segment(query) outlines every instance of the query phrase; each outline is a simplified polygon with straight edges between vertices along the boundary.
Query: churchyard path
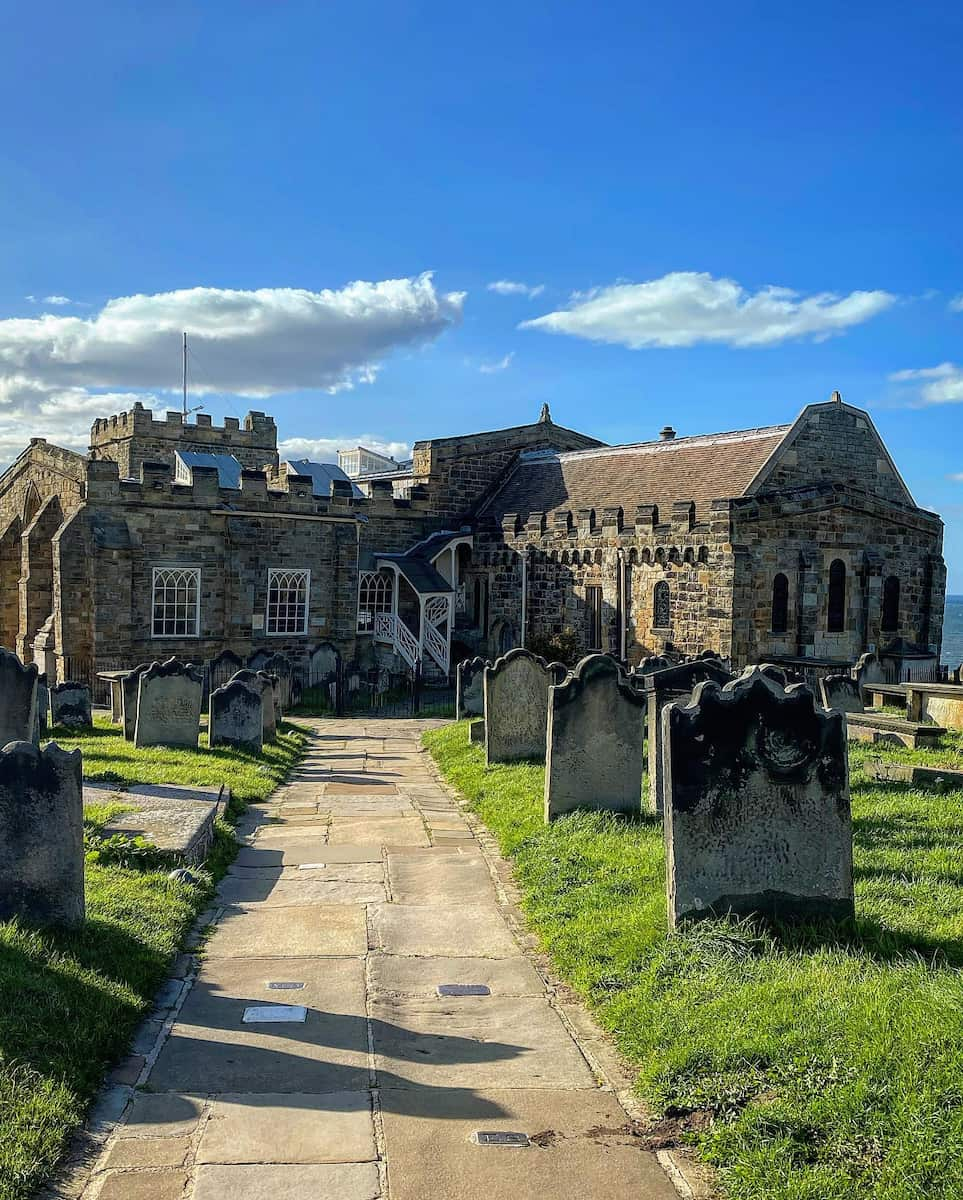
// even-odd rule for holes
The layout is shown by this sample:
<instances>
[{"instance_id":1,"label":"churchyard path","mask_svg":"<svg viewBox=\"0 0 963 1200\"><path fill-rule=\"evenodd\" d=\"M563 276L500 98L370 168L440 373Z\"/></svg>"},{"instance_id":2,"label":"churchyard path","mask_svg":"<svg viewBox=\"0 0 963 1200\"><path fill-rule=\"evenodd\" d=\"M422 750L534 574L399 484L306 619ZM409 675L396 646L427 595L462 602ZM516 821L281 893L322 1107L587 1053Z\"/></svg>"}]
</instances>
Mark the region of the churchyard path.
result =
<instances>
[{"instance_id":1,"label":"churchyard path","mask_svg":"<svg viewBox=\"0 0 963 1200\"><path fill-rule=\"evenodd\" d=\"M678 1194L654 1155L640 1148L620 1098L629 1083L588 1018L546 983L501 881L508 876L485 834L477 835L433 773L419 740L425 721L313 721L309 751L291 781L245 817L241 852L219 889L217 909L197 969L172 987L170 1015L155 1037L135 1086L114 1089L114 1104L127 1104L83 1192L85 1200L444 1200L455 1198L566 1200L675 1200Z\"/></svg>"}]
</instances>

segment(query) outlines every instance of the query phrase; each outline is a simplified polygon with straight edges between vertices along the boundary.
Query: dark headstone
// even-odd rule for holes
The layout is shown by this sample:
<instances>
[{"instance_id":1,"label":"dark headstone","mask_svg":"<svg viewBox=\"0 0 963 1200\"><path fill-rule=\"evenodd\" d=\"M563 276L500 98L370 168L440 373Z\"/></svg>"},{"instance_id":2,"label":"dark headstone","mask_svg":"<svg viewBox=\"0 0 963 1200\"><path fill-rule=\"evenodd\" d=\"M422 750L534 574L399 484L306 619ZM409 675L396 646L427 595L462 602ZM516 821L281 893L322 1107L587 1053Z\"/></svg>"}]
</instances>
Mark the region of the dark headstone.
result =
<instances>
[{"instance_id":1,"label":"dark headstone","mask_svg":"<svg viewBox=\"0 0 963 1200\"><path fill-rule=\"evenodd\" d=\"M667 704L689 695L699 683L710 681L723 685L731 681L734 676L715 658L701 658L684 664L664 666L643 676L642 683L647 702L648 770L648 806L651 811L661 813L664 807L663 786L663 756L661 712Z\"/></svg>"},{"instance_id":2,"label":"dark headstone","mask_svg":"<svg viewBox=\"0 0 963 1200\"><path fill-rule=\"evenodd\" d=\"M309 656L308 665L308 682L311 687L323 686L335 680L338 668L339 654L336 647L331 642L324 642L314 649Z\"/></svg>"},{"instance_id":3,"label":"dark headstone","mask_svg":"<svg viewBox=\"0 0 963 1200\"><path fill-rule=\"evenodd\" d=\"M82 781L82 756L80 751L65 752L53 742L42 750L21 739L6 745L0 752L0 920L15 917L44 924L78 924L85 916Z\"/></svg>"},{"instance_id":4,"label":"dark headstone","mask_svg":"<svg viewBox=\"0 0 963 1200\"><path fill-rule=\"evenodd\" d=\"M123 677L121 683L123 732L125 740L133 741L135 732L137 709L137 701L140 676L151 667L152 663L140 663ZM160 665L155 662L153 665Z\"/></svg>"},{"instance_id":5,"label":"dark headstone","mask_svg":"<svg viewBox=\"0 0 963 1200\"><path fill-rule=\"evenodd\" d=\"M459 662L456 671L456 719L460 720L470 716L480 716L484 714L484 668L491 664L481 656Z\"/></svg>"},{"instance_id":6,"label":"dark headstone","mask_svg":"<svg viewBox=\"0 0 963 1200\"><path fill-rule=\"evenodd\" d=\"M846 713L863 713L865 710L859 683L849 675L835 674L819 678L819 686L822 702L825 708Z\"/></svg>"},{"instance_id":7,"label":"dark headstone","mask_svg":"<svg viewBox=\"0 0 963 1200\"><path fill-rule=\"evenodd\" d=\"M209 719L209 741L211 746L227 745L253 753L261 753L264 733L264 720L262 690L252 683L236 679L211 693Z\"/></svg>"},{"instance_id":8,"label":"dark headstone","mask_svg":"<svg viewBox=\"0 0 963 1200\"><path fill-rule=\"evenodd\" d=\"M274 686L270 678L266 673L258 672L248 669L242 669L233 676L229 683L242 682L255 687L261 697L263 725L262 740L273 742L276 738L276 706Z\"/></svg>"},{"instance_id":9,"label":"dark headstone","mask_svg":"<svg viewBox=\"0 0 963 1200\"><path fill-rule=\"evenodd\" d=\"M68 728L86 728L92 725L90 688L83 684L67 681L50 688L49 699L52 724Z\"/></svg>"},{"instance_id":10,"label":"dark headstone","mask_svg":"<svg viewBox=\"0 0 963 1200\"><path fill-rule=\"evenodd\" d=\"M35 742L38 738L38 669L35 663L24 665L16 655L0 647L0 746L15 741Z\"/></svg>"},{"instance_id":11,"label":"dark headstone","mask_svg":"<svg viewBox=\"0 0 963 1200\"><path fill-rule=\"evenodd\" d=\"M568 679L549 689L544 806L546 821L578 809L639 813L641 807L646 699L632 688L621 666L609 655L595 654L582 659Z\"/></svg>"},{"instance_id":12,"label":"dark headstone","mask_svg":"<svg viewBox=\"0 0 963 1200\"><path fill-rule=\"evenodd\" d=\"M665 755L665 823L670 927L683 921L727 914L758 915L781 920L846 919L854 915L851 821L845 717L820 707L808 687L795 684L786 690L756 668L750 668L723 689L711 682L698 685L688 703L680 701L666 707L662 714Z\"/></svg>"}]
</instances>

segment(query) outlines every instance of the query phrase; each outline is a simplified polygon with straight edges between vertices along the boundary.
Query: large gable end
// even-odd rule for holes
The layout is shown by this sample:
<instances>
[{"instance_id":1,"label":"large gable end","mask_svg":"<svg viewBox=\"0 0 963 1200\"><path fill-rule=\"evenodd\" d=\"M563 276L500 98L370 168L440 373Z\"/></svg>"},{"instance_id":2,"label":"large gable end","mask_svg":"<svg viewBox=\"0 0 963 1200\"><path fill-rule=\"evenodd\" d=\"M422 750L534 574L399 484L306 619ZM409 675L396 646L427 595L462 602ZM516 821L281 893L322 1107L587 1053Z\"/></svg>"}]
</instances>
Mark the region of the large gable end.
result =
<instances>
[{"instance_id":1,"label":"large gable end","mask_svg":"<svg viewBox=\"0 0 963 1200\"><path fill-rule=\"evenodd\" d=\"M846 404L836 394L829 402L807 405L746 488L744 495L755 495L802 485L823 482L850 485L897 503L916 507L915 501L868 413Z\"/></svg>"}]
</instances>

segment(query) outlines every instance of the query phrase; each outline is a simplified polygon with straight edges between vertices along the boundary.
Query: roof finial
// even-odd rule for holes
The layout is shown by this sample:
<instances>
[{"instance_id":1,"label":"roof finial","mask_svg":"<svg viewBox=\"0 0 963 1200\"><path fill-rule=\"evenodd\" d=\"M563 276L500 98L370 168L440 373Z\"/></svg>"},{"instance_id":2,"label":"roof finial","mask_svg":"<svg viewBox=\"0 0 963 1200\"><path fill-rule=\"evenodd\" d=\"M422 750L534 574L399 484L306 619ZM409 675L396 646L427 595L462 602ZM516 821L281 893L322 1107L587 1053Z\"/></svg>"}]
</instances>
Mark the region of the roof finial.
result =
<instances>
[{"instance_id":1,"label":"roof finial","mask_svg":"<svg viewBox=\"0 0 963 1200\"><path fill-rule=\"evenodd\" d=\"M830 400L838 404L842 404L842 397L840 391L834 390L832 393Z\"/></svg>"},{"instance_id":2,"label":"roof finial","mask_svg":"<svg viewBox=\"0 0 963 1200\"><path fill-rule=\"evenodd\" d=\"M542 404L541 410L539 418L539 423L552 423L549 405L547 402Z\"/></svg>"}]
</instances>

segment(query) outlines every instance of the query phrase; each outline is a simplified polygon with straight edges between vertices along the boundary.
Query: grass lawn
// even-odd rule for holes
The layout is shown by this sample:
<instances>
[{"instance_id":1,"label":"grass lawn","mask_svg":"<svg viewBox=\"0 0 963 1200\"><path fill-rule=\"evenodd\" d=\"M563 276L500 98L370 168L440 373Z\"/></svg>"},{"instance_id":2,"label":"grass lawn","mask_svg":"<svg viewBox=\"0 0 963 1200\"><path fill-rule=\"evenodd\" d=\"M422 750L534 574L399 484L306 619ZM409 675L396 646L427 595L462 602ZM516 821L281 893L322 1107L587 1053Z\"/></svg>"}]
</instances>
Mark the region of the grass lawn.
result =
<instances>
[{"instance_id":1,"label":"grass lawn","mask_svg":"<svg viewBox=\"0 0 963 1200\"><path fill-rule=\"evenodd\" d=\"M27 1200L50 1174L71 1131L81 1120L109 1065L123 1055L196 916L208 902L215 878L230 857L230 831L222 824L207 873L196 886L170 881L165 870L141 870L88 858L86 873L87 920L80 930L36 932L14 922L0 922L0 1200ZM305 738L289 725L260 758L229 751L136 749L109 725L100 721L92 732L80 737L52 732L60 746L83 750L85 776L127 782L162 782L209 785L225 782L232 790L234 812L250 801L268 796L298 760ZM93 834L109 815L104 805L86 813L88 828Z\"/></svg>"},{"instance_id":2,"label":"grass lawn","mask_svg":"<svg viewBox=\"0 0 963 1200\"><path fill-rule=\"evenodd\" d=\"M857 924L848 935L805 927L776 936L746 922L711 922L668 939L661 821L574 814L546 827L541 818L544 771L536 765L485 767L481 747L469 745L464 722L425 734L425 742L449 781L463 792L513 861L528 917L560 974L581 992L638 1072L637 1090L659 1114L680 1119L681 1137L718 1169L722 1188L732 1200L961 1200L963 1184L963 790L941 794L870 782L860 766L870 756L925 763L933 754L890 747L852 745L851 754ZM960 757L961 741L952 735L945 738L941 761Z\"/></svg>"}]
</instances>

